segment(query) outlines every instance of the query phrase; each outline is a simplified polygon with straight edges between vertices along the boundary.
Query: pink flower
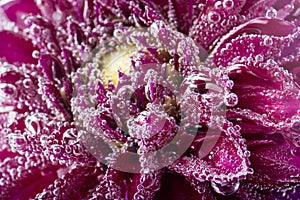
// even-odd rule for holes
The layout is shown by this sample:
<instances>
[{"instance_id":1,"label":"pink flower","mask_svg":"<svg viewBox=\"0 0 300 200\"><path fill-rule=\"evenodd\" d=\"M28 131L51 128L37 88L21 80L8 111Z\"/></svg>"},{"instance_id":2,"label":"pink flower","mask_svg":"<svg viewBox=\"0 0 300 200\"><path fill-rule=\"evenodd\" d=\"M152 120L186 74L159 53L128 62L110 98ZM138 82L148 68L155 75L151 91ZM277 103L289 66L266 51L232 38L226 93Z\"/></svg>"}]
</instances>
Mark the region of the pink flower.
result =
<instances>
[{"instance_id":1,"label":"pink flower","mask_svg":"<svg viewBox=\"0 0 300 200\"><path fill-rule=\"evenodd\" d=\"M44 0L40 1L26 0L15 0L0 3L0 164L0 195L2 199L203 199L300 199L300 75L300 0L295 0L222 0L195 0L191 1L177 0L160 1L156 0Z\"/></svg>"}]
</instances>

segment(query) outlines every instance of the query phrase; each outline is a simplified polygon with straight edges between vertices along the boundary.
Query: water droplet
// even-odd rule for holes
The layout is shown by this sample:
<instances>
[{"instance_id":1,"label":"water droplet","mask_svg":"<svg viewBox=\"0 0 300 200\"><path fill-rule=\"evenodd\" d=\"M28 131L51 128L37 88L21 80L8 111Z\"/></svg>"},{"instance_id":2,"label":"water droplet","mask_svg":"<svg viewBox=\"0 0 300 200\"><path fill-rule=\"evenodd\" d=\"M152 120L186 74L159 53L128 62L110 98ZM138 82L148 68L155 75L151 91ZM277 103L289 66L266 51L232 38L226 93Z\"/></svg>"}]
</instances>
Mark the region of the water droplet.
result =
<instances>
[{"instance_id":1,"label":"water droplet","mask_svg":"<svg viewBox=\"0 0 300 200\"><path fill-rule=\"evenodd\" d=\"M272 46L273 45L273 41L271 37L265 37L263 43L265 46Z\"/></svg>"},{"instance_id":2,"label":"water droplet","mask_svg":"<svg viewBox=\"0 0 300 200\"><path fill-rule=\"evenodd\" d=\"M116 37L118 39L122 39L124 35L123 31L119 29L115 29L113 33L114 37Z\"/></svg>"},{"instance_id":3,"label":"water droplet","mask_svg":"<svg viewBox=\"0 0 300 200\"><path fill-rule=\"evenodd\" d=\"M33 83L31 79L28 78L23 80L23 84L25 88L32 88L33 87Z\"/></svg>"},{"instance_id":4,"label":"water droplet","mask_svg":"<svg viewBox=\"0 0 300 200\"><path fill-rule=\"evenodd\" d=\"M12 151L15 151L24 149L26 145L26 141L24 136L20 134L9 134L8 136L9 144L12 149Z\"/></svg>"},{"instance_id":5,"label":"water droplet","mask_svg":"<svg viewBox=\"0 0 300 200\"><path fill-rule=\"evenodd\" d=\"M264 57L260 54L259 54L255 56L255 60L258 62L262 62L264 59Z\"/></svg>"},{"instance_id":6,"label":"water droplet","mask_svg":"<svg viewBox=\"0 0 300 200\"><path fill-rule=\"evenodd\" d=\"M57 12L53 12L52 17L53 20L57 22L60 22L62 20L62 16L63 17L61 12L59 11L55 11Z\"/></svg>"},{"instance_id":7,"label":"water droplet","mask_svg":"<svg viewBox=\"0 0 300 200\"><path fill-rule=\"evenodd\" d=\"M231 93L227 95L226 95L224 100L226 105L230 107L233 107L237 105L238 101L238 97L235 93Z\"/></svg>"},{"instance_id":8,"label":"water droplet","mask_svg":"<svg viewBox=\"0 0 300 200\"><path fill-rule=\"evenodd\" d=\"M208 20L213 23L217 23L220 22L221 18L220 14L214 11L210 11L208 14Z\"/></svg>"},{"instance_id":9,"label":"water droplet","mask_svg":"<svg viewBox=\"0 0 300 200\"><path fill-rule=\"evenodd\" d=\"M68 145L72 145L74 144L78 141L77 134L76 130L74 129L67 129L63 134L63 139Z\"/></svg>"},{"instance_id":10,"label":"water droplet","mask_svg":"<svg viewBox=\"0 0 300 200\"><path fill-rule=\"evenodd\" d=\"M266 17L271 18L276 18L277 16L277 10L275 8L271 7L271 8L267 10L266 15Z\"/></svg>"},{"instance_id":11,"label":"water droplet","mask_svg":"<svg viewBox=\"0 0 300 200\"><path fill-rule=\"evenodd\" d=\"M40 52L38 50L34 50L32 53L32 57L38 59L40 56Z\"/></svg>"},{"instance_id":12,"label":"water droplet","mask_svg":"<svg viewBox=\"0 0 300 200\"><path fill-rule=\"evenodd\" d=\"M160 21L157 21L153 23L150 27L150 33L155 37L157 37L159 31L165 26L164 22Z\"/></svg>"},{"instance_id":13,"label":"water droplet","mask_svg":"<svg viewBox=\"0 0 300 200\"><path fill-rule=\"evenodd\" d=\"M215 192L219 193L217 194L226 195L230 195L234 193L238 190L240 183L239 181L233 182L235 183L228 184L224 184L224 185L217 183L216 184L213 180L211 183L211 185Z\"/></svg>"},{"instance_id":14,"label":"water droplet","mask_svg":"<svg viewBox=\"0 0 300 200\"><path fill-rule=\"evenodd\" d=\"M43 117L43 116L38 113L36 113L32 115L26 117L25 121L25 125L28 130L33 134L35 135L36 134L40 133L40 132L43 127L45 123Z\"/></svg>"},{"instance_id":15,"label":"water droplet","mask_svg":"<svg viewBox=\"0 0 300 200\"><path fill-rule=\"evenodd\" d=\"M17 97L18 93L17 89L14 85L5 83L0 83L0 99L11 100L11 99L15 99Z\"/></svg>"},{"instance_id":16,"label":"water droplet","mask_svg":"<svg viewBox=\"0 0 300 200\"><path fill-rule=\"evenodd\" d=\"M232 0L227 0L223 1L223 7L226 9L232 9L234 6L234 1Z\"/></svg>"},{"instance_id":17,"label":"water droplet","mask_svg":"<svg viewBox=\"0 0 300 200\"><path fill-rule=\"evenodd\" d=\"M57 144L52 144L54 145L51 145L52 152L56 155L60 155L62 151L62 149L61 145Z\"/></svg>"}]
</instances>

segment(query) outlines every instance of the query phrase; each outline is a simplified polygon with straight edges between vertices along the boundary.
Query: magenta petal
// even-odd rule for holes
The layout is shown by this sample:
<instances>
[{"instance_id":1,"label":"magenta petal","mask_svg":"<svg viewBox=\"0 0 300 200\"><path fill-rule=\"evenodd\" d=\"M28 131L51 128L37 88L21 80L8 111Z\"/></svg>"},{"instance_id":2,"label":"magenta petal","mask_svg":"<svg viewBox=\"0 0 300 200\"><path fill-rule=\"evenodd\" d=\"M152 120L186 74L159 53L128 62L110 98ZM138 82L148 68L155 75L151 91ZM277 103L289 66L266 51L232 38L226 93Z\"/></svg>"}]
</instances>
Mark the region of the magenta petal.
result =
<instances>
[{"instance_id":1,"label":"magenta petal","mask_svg":"<svg viewBox=\"0 0 300 200\"><path fill-rule=\"evenodd\" d=\"M178 24L178 30L186 34L188 34L189 30L193 23L195 16L198 16L202 10L194 8L197 7L203 3L204 3L204 0L175 0L174 2L174 6L176 13L176 17Z\"/></svg>"},{"instance_id":2,"label":"magenta petal","mask_svg":"<svg viewBox=\"0 0 300 200\"><path fill-rule=\"evenodd\" d=\"M275 122L283 121L288 118L291 118L292 116L297 114L297 112L300 108L299 104L300 100L297 93L292 92L288 91L264 90L257 89L250 91L245 91L245 93L238 92L239 102L237 106L241 108L250 109L261 114L265 114ZM249 104L249 102L250 101L253 103Z\"/></svg>"},{"instance_id":3,"label":"magenta petal","mask_svg":"<svg viewBox=\"0 0 300 200\"><path fill-rule=\"evenodd\" d=\"M256 184L260 185L264 185L264 184L272 186L275 185L281 186L285 183L295 183L300 184L300 178L299 176L300 172L300 160L299 137L299 132L294 130L290 130L287 132L281 132L267 135L265 134L260 134L253 137L247 138L248 142L255 140L269 140L273 142L268 145L250 146L249 149L251 152L251 158L250 156L251 166L253 167L255 175L257 175L264 178L266 180L262 182L258 179ZM273 172L276 171L276 173Z\"/></svg>"},{"instance_id":4,"label":"magenta petal","mask_svg":"<svg viewBox=\"0 0 300 200\"><path fill-rule=\"evenodd\" d=\"M199 16L194 22L190 32L190 36L200 45L205 49L208 50L213 43L220 37L227 32L233 27L241 23L239 17L239 13L247 0L234 0L229 2L230 4L228 5L216 7L215 6L216 1L209 0L205 5L204 11Z\"/></svg>"},{"instance_id":5,"label":"magenta petal","mask_svg":"<svg viewBox=\"0 0 300 200\"><path fill-rule=\"evenodd\" d=\"M98 166L94 162L90 163L86 163L86 165L80 166L81 165L76 166L64 175L56 179L47 187L40 193L36 195L36 198L41 199L67 199L78 200L82 199L88 195L90 190L97 186L99 180L97 179L98 175L99 177L104 173L103 168ZM60 192L53 192L58 191Z\"/></svg>"},{"instance_id":6,"label":"magenta petal","mask_svg":"<svg viewBox=\"0 0 300 200\"><path fill-rule=\"evenodd\" d=\"M292 34L295 30L295 25L283 20L274 18L268 18L260 17L262 18L257 18L250 21L239 26L233 31L231 32L222 39L222 42L227 41L233 38L243 34L257 34L262 35L279 36L277 37L283 36L287 36L288 34Z\"/></svg>"},{"instance_id":7,"label":"magenta petal","mask_svg":"<svg viewBox=\"0 0 300 200\"><path fill-rule=\"evenodd\" d=\"M64 116L67 121L73 118L72 117L72 116L69 105L66 104L66 101L63 96L62 89L63 88L59 89L51 83L47 82L48 81L43 81L40 86L40 87L42 91L45 96L46 100L51 104Z\"/></svg>"},{"instance_id":8,"label":"magenta petal","mask_svg":"<svg viewBox=\"0 0 300 200\"><path fill-rule=\"evenodd\" d=\"M26 41L23 36L7 31L1 31L0 34L0 58L2 58L8 62L11 63L19 62L20 63L31 63L35 64L37 63L37 59L32 58L32 52L36 49L30 41Z\"/></svg>"},{"instance_id":9,"label":"magenta petal","mask_svg":"<svg viewBox=\"0 0 300 200\"><path fill-rule=\"evenodd\" d=\"M128 195L126 199L128 198L128 200L133 199L142 199L146 197L148 198L146 199L153 199L157 190L161 187L161 182L160 184L161 178L161 171L155 171L157 172L153 172L146 174L134 174L133 176L133 180L128 189Z\"/></svg>"},{"instance_id":10,"label":"magenta petal","mask_svg":"<svg viewBox=\"0 0 300 200\"><path fill-rule=\"evenodd\" d=\"M221 65L225 66L236 58L235 62L239 62L243 59L237 59L236 56L244 57L245 59L249 57L253 57L254 58L257 54L258 63L271 58L278 60L277 56L280 55L281 51L287 46L289 46L292 40L291 34L296 34L295 32L296 30L294 25L284 21L277 19L258 18L240 26L235 30L226 35L222 38L220 42L212 53L212 57L214 57L214 61L217 65Z\"/></svg>"},{"instance_id":11,"label":"magenta petal","mask_svg":"<svg viewBox=\"0 0 300 200\"><path fill-rule=\"evenodd\" d=\"M199 185L204 192L201 194L197 192L183 176L178 174L167 171L163 174L162 179L161 187L160 189L155 196L154 200L160 200L164 199L173 200L185 200L198 199L213 200L214 198L211 192L208 188L208 183L203 183Z\"/></svg>"},{"instance_id":12,"label":"magenta petal","mask_svg":"<svg viewBox=\"0 0 300 200\"><path fill-rule=\"evenodd\" d=\"M40 12L34 0L13 0L15 1L10 1L1 7L3 8L5 13L9 19L17 24L18 26L23 27L25 26L24 21L21 17L27 14L39 14Z\"/></svg>"},{"instance_id":13,"label":"magenta petal","mask_svg":"<svg viewBox=\"0 0 300 200\"><path fill-rule=\"evenodd\" d=\"M57 176L56 171L57 167L49 165L49 163L44 163L43 167L37 163L42 161L42 158L39 156L35 156L31 155L26 157L24 156L17 156L12 159L7 159L0 163L1 171L0 177L2 182L0 193L2 199L28 199L33 197L44 188L48 186Z\"/></svg>"},{"instance_id":14,"label":"magenta petal","mask_svg":"<svg viewBox=\"0 0 300 200\"><path fill-rule=\"evenodd\" d=\"M62 63L57 59L52 56L48 55L42 55L39 61L44 73L48 79L50 81L57 84L62 84L62 81L66 76Z\"/></svg>"},{"instance_id":15,"label":"magenta petal","mask_svg":"<svg viewBox=\"0 0 300 200\"><path fill-rule=\"evenodd\" d=\"M253 19L259 17L265 16L267 10L273 5L274 5L277 0L247 0L241 12L241 14L245 15L246 16L251 19ZM280 1L283 2L285 1Z\"/></svg>"}]
</instances>

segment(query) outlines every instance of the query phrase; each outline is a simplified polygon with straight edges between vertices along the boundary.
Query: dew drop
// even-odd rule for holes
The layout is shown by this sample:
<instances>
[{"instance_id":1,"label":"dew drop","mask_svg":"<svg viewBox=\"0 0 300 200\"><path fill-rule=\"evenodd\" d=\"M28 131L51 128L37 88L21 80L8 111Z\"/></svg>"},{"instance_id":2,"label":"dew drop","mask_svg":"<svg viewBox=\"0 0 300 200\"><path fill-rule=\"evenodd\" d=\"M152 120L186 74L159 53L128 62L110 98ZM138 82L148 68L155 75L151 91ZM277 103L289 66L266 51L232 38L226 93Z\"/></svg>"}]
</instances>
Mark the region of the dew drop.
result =
<instances>
[{"instance_id":1,"label":"dew drop","mask_svg":"<svg viewBox=\"0 0 300 200\"><path fill-rule=\"evenodd\" d=\"M115 29L117 30L114 30L113 34L115 38L116 37L118 39L122 39L124 35L123 31L119 29Z\"/></svg>"},{"instance_id":2,"label":"dew drop","mask_svg":"<svg viewBox=\"0 0 300 200\"><path fill-rule=\"evenodd\" d=\"M277 16L277 10L274 8L272 7L269 9L268 10L266 13L266 17L271 18L276 18Z\"/></svg>"},{"instance_id":3,"label":"dew drop","mask_svg":"<svg viewBox=\"0 0 300 200\"><path fill-rule=\"evenodd\" d=\"M223 184L216 183L213 181L212 180L211 185L215 192L219 193L217 194L226 195L230 195L234 193L238 190L240 183L239 181L234 182L234 183L222 185Z\"/></svg>"},{"instance_id":4,"label":"dew drop","mask_svg":"<svg viewBox=\"0 0 300 200\"><path fill-rule=\"evenodd\" d=\"M63 16L61 12L57 11L55 12L53 12L52 17L53 20L57 22L60 22L62 20Z\"/></svg>"},{"instance_id":5,"label":"dew drop","mask_svg":"<svg viewBox=\"0 0 300 200\"><path fill-rule=\"evenodd\" d=\"M150 27L150 33L155 37L157 37L159 31L164 27L164 23L161 21L157 21L153 23Z\"/></svg>"},{"instance_id":6,"label":"dew drop","mask_svg":"<svg viewBox=\"0 0 300 200\"><path fill-rule=\"evenodd\" d=\"M40 56L40 52L38 50L34 50L32 53L32 57L38 59Z\"/></svg>"},{"instance_id":7,"label":"dew drop","mask_svg":"<svg viewBox=\"0 0 300 200\"><path fill-rule=\"evenodd\" d=\"M238 101L238 97L235 93L231 93L227 95L226 95L224 100L226 105L226 106L233 107L237 105Z\"/></svg>"},{"instance_id":8,"label":"dew drop","mask_svg":"<svg viewBox=\"0 0 300 200\"><path fill-rule=\"evenodd\" d=\"M52 152L56 155L60 155L62 151L62 149L61 145L57 144L52 144L54 145L51 145Z\"/></svg>"},{"instance_id":9,"label":"dew drop","mask_svg":"<svg viewBox=\"0 0 300 200\"><path fill-rule=\"evenodd\" d=\"M255 56L255 60L258 62L262 62L264 59L264 57L260 54L259 54Z\"/></svg>"},{"instance_id":10,"label":"dew drop","mask_svg":"<svg viewBox=\"0 0 300 200\"><path fill-rule=\"evenodd\" d=\"M25 121L25 125L28 130L33 134L35 135L36 134L40 133L40 132L44 125L44 122L42 116L38 116L40 115L37 113L26 117Z\"/></svg>"},{"instance_id":11,"label":"dew drop","mask_svg":"<svg viewBox=\"0 0 300 200\"><path fill-rule=\"evenodd\" d=\"M25 148L26 144L26 141L24 136L20 134L9 134L8 136L9 144L13 151L21 150Z\"/></svg>"},{"instance_id":12,"label":"dew drop","mask_svg":"<svg viewBox=\"0 0 300 200\"><path fill-rule=\"evenodd\" d=\"M223 1L223 7L226 9L232 9L234 6L234 1L232 0L227 0Z\"/></svg>"},{"instance_id":13,"label":"dew drop","mask_svg":"<svg viewBox=\"0 0 300 200\"><path fill-rule=\"evenodd\" d=\"M31 79L27 78L28 79L24 79L23 81L23 85L25 88L29 88L28 89L33 87L33 83Z\"/></svg>"},{"instance_id":14,"label":"dew drop","mask_svg":"<svg viewBox=\"0 0 300 200\"><path fill-rule=\"evenodd\" d=\"M263 43L265 46L272 46L273 45L273 41L271 37L265 37Z\"/></svg>"},{"instance_id":15,"label":"dew drop","mask_svg":"<svg viewBox=\"0 0 300 200\"><path fill-rule=\"evenodd\" d=\"M16 98L18 94L17 88L14 85L5 83L0 83L0 99L4 99L9 100Z\"/></svg>"},{"instance_id":16,"label":"dew drop","mask_svg":"<svg viewBox=\"0 0 300 200\"><path fill-rule=\"evenodd\" d=\"M72 145L76 143L78 141L76 130L72 129L67 129L63 134L63 139L68 145Z\"/></svg>"},{"instance_id":17,"label":"dew drop","mask_svg":"<svg viewBox=\"0 0 300 200\"><path fill-rule=\"evenodd\" d=\"M213 23L217 23L220 22L221 18L220 14L214 11L210 11L208 14L208 20Z\"/></svg>"}]
</instances>

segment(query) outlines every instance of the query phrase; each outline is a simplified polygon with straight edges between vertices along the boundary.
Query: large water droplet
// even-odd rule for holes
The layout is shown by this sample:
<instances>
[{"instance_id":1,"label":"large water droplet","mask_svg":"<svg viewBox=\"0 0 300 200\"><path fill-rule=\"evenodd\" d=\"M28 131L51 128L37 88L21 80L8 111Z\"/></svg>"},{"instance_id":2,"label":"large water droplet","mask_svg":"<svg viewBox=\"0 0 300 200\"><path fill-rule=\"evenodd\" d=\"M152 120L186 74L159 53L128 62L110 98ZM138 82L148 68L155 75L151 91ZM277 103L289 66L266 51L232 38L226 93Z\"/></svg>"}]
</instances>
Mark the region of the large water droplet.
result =
<instances>
[{"instance_id":1,"label":"large water droplet","mask_svg":"<svg viewBox=\"0 0 300 200\"><path fill-rule=\"evenodd\" d=\"M217 194L226 195L230 195L236 192L239 188L240 183L241 182L237 181L233 183L224 185L217 183L216 184L213 180L211 183L211 185L215 192L219 193Z\"/></svg>"}]
</instances>

